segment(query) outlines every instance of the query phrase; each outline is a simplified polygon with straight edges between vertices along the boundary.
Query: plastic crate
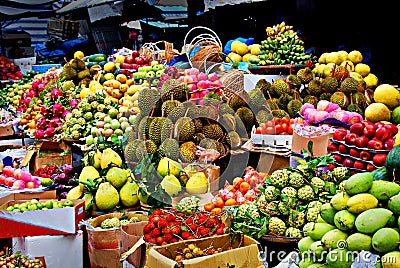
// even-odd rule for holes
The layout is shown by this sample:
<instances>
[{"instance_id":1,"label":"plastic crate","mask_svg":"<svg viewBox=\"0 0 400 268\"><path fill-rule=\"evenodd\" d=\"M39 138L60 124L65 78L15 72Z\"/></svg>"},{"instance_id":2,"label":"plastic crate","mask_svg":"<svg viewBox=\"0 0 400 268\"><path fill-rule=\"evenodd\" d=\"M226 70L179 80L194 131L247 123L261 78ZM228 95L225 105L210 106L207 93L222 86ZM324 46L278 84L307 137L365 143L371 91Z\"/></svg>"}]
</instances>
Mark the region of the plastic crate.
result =
<instances>
[{"instance_id":1,"label":"plastic crate","mask_svg":"<svg viewBox=\"0 0 400 268\"><path fill-rule=\"evenodd\" d=\"M60 37L64 39L72 39L77 38L79 31L79 26L80 28L79 22L75 21L68 20L55 18L53 18L48 21L47 28L47 34L50 36L55 36Z\"/></svg>"},{"instance_id":2,"label":"plastic crate","mask_svg":"<svg viewBox=\"0 0 400 268\"><path fill-rule=\"evenodd\" d=\"M42 65L32 65L32 71L35 71L39 73L44 73L48 71L50 69L54 67L57 68L55 69L61 68L61 64L44 64Z\"/></svg>"}]
</instances>

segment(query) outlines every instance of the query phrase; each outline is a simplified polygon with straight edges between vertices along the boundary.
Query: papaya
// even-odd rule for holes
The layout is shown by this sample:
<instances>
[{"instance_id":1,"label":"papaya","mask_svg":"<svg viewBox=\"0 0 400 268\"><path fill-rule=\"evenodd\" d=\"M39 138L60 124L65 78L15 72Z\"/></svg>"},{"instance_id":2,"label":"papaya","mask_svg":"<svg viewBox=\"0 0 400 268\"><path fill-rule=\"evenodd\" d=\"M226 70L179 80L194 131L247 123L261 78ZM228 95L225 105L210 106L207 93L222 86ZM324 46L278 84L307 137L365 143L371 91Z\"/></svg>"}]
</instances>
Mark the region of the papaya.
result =
<instances>
[{"instance_id":1,"label":"papaya","mask_svg":"<svg viewBox=\"0 0 400 268\"><path fill-rule=\"evenodd\" d=\"M356 217L355 225L357 230L362 233L369 234L371 234L384 227L387 223L393 214L393 212L387 209L383 208L373 208L363 212Z\"/></svg>"},{"instance_id":2,"label":"papaya","mask_svg":"<svg viewBox=\"0 0 400 268\"><path fill-rule=\"evenodd\" d=\"M346 181L344 187L347 194L352 195L358 194L361 193L365 193L369 191L372 185L374 178L371 172L365 172L361 173L357 173L349 177Z\"/></svg>"},{"instance_id":3,"label":"papaya","mask_svg":"<svg viewBox=\"0 0 400 268\"><path fill-rule=\"evenodd\" d=\"M382 201L386 201L391 197L398 194L400 191L400 185L394 182L393 182L381 180L377 181L373 181L372 185L369 191L370 195L371 194L379 200Z\"/></svg>"},{"instance_id":4,"label":"papaya","mask_svg":"<svg viewBox=\"0 0 400 268\"><path fill-rule=\"evenodd\" d=\"M357 214L369 209L377 207L378 203L378 199L374 196L372 194L366 193L361 193L353 196L348 199L347 204L347 208L349 212Z\"/></svg>"}]
</instances>

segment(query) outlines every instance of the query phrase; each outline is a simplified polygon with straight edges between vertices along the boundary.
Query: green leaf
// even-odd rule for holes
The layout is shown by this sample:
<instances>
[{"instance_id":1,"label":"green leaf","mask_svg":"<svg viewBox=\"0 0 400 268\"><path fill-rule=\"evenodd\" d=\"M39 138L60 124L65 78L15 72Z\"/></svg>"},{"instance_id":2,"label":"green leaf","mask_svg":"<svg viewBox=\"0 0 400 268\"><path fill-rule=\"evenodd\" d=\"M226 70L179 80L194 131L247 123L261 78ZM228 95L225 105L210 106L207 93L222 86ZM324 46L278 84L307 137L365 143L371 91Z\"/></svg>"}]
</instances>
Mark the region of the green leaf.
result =
<instances>
[{"instance_id":1,"label":"green leaf","mask_svg":"<svg viewBox=\"0 0 400 268\"><path fill-rule=\"evenodd\" d=\"M113 133L111 136L111 139L112 143L117 144L119 144L119 139L117 135Z\"/></svg>"},{"instance_id":2,"label":"green leaf","mask_svg":"<svg viewBox=\"0 0 400 268\"><path fill-rule=\"evenodd\" d=\"M307 147L309 152L310 152L312 158L313 156L313 141L310 140L308 143Z\"/></svg>"}]
</instances>

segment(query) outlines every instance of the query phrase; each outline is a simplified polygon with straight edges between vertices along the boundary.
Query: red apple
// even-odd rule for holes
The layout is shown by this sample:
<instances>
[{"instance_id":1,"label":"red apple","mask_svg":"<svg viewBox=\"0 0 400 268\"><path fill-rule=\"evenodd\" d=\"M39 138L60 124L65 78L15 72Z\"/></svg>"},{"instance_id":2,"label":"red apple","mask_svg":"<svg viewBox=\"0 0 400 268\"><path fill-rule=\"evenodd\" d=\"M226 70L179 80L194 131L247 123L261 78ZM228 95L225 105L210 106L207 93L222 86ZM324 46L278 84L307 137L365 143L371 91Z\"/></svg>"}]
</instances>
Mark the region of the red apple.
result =
<instances>
[{"instance_id":1,"label":"red apple","mask_svg":"<svg viewBox=\"0 0 400 268\"><path fill-rule=\"evenodd\" d=\"M365 170L366 168L366 164L360 161L356 160L354 163L353 167L357 169Z\"/></svg>"},{"instance_id":2,"label":"red apple","mask_svg":"<svg viewBox=\"0 0 400 268\"><path fill-rule=\"evenodd\" d=\"M333 164L329 164L328 167L329 172L330 171L334 170L335 167L337 167Z\"/></svg>"},{"instance_id":3,"label":"red apple","mask_svg":"<svg viewBox=\"0 0 400 268\"><path fill-rule=\"evenodd\" d=\"M131 56L126 56L124 60L125 63L127 63L131 64L135 62L135 58L134 58Z\"/></svg>"},{"instance_id":4,"label":"red apple","mask_svg":"<svg viewBox=\"0 0 400 268\"><path fill-rule=\"evenodd\" d=\"M5 185L5 181L7 177L3 174L0 174L0 185L3 184L1 185Z\"/></svg>"},{"instance_id":5,"label":"red apple","mask_svg":"<svg viewBox=\"0 0 400 268\"><path fill-rule=\"evenodd\" d=\"M359 123L360 121L360 117L358 116L351 116L347 121L348 124L352 124Z\"/></svg>"},{"instance_id":6,"label":"red apple","mask_svg":"<svg viewBox=\"0 0 400 268\"><path fill-rule=\"evenodd\" d=\"M375 138L383 142L384 142L391 137L392 137L390 129L383 127L381 127L376 130L374 138Z\"/></svg>"},{"instance_id":7,"label":"red apple","mask_svg":"<svg viewBox=\"0 0 400 268\"><path fill-rule=\"evenodd\" d=\"M9 187L12 187L13 183L17 180L13 177L7 177L5 180L5 185Z\"/></svg>"},{"instance_id":8,"label":"red apple","mask_svg":"<svg viewBox=\"0 0 400 268\"><path fill-rule=\"evenodd\" d=\"M361 121L363 122L365 126L370 125L374 125L374 123L368 120L363 120L365 121Z\"/></svg>"},{"instance_id":9,"label":"red apple","mask_svg":"<svg viewBox=\"0 0 400 268\"><path fill-rule=\"evenodd\" d=\"M145 62L143 57L139 56L135 58L135 63L139 65L143 65Z\"/></svg>"},{"instance_id":10,"label":"red apple","mask_svg":"<svg viewBox=\"0 0 400 268\"><path fill-rule=\"evenodd\" d=\"M327 148L328 153L334 152L338 150L337 145L332 143L330 143Z\"/></svg>"},{"instance_id":11,"label":"red apple","mask_svg":"<svg viewBox=\"0 0 400 268\"><path fill-rule=\"evenodd\" d=\"M384 147L385 150L389 150L393 149L395 143L395 139L393 138L389 138L391 139L386 140L383 147Z\"/></svg>"},{"instance_id":12,"label":"red apple","mask_svg":"<svg viewBox=\"0 0 400 268\"><path fill-rule=\"evenodd\" d=\"M378 129L384 126L385 124L384 123L379 121L380 122L376 122L375 125L377 128Z\"/></svg>"},{"instance_id":13,"label":"red apple","mask_svg":"<svg viewBox=\"0 0 400 268\"><path fill-rule=\"evenodd\" d=\"M367 148L377 150L381 150L383 149L383 145L382 141L378 140L374 138L375 139L370 140L367 145Z\"/></svg>"},{"instance_id":14,"label":"red apple","mask_svg":"<svg viewBox=\"0 0 400 268\"><path fill-rule=\"evenodd\" d=\"M360 152L360 159L367 161L369 161L371 159L371 155L370 152L366 151L365 152L364 150Z\"/></svg>"},{"instance_id":15,"label":"red apple","mask_svg":"<svg viewBox=\"0 0 400 268\"><path fill-rule=\"evenodd\" d=\"M388 123L390 124L386 124L385 123L384 128L389 130L390 134L391 137L395 136L398 132L398 127L392 123Z\"/></svg>"},{"instance_id":16,"label":"red apple","mask_svg":"<svg viewBox=\"0 0 400 268\"><path fill-rule=\"evenodd\" d=\"M359 151L357 149L351 148L350 147L349 153L351 156L356 157L358 158L359 156Z\"/></svg>"},{"instance_id":17,"label":"red apple","mask_svg":"<svg viewBox=\"0 0 400 268\"><path fill-rule=\"evenodd\" d=\"M334 140L340 141L344 141L345 139L346 133L347 135L347 130L343 129L337 129L333 134L333 136L332 136Z\"/></svg>"},{"instance_id":18,"label":"red apple","mask_svg":"<svg viewBox=\"0 0 400 268\"><path fill-rule=\"evenodd\" d=\"M363 131L363 133L367 138L372 139L375 135L375 134L377 127L374 125L366 125Z\"/></svg>"},{"instance_id":19,"label":"red apple","mask_svg":"<svg viewBox=\"0 0 400 268\"><path fill-rule=\"evenodd\" d=\"M9 166L4 166L2 170L2 174L3 174L8 177L13 176L15 169L13 167Z\"/></svg>"},{"instance_id":20,"label":"red apple","mask_svg":"<svg viewBox=\"0 0 400 268\"><path fill-rule=\"evenodd\" d=\"M365 127L364 123L360 122L359 122L357 123L356 123L350 126L350 132L353 133L357 134L358 135L362 135L363 133L363 131Z\"/></svg>"},{"instance_id":21,"label":"red apple","mask_svg":"<svg viewBox=\"0 0 400 268\"><path fill-rule=\"evenodd\" d=\"M368 163L366 168L368 172L370 172L376 169L377 168L373 165L369 163Z\"/></svg>"},{"instance_id":22,"label":"red apple","mask_svg":"<svg viewBox=\"0 0 400 268\"><path fill-rule=\"evenodd\" d=\"M131 69L133 69L137 71L139 67L140 66L136 63L132 63L134 64L131 64Z\"/></svg>"},{"instance_id":23,"label":"red apple","mask_svg":"<svg viewBox=\"0 0 400 268\"><path fill-rule=\"evenodd\" d=\"M372 159L374 165L377 166L384 166L386 161L387 154L375 154Z\"/></svg>"},{"instance_id":24,"label":"red apple","mask_svg":"<svg viewBox=\"0 0 400 268\"><path fill-rule=\"evenodd\" d=\"M136 51L132 51L131 55L134 59L135 58L139 56L139 52L135 50Z\"/></svg>"},{"instance_id":25,"label":"red apple","mask_svg":"<svg viewBox=\"0 0 400 268\"><path fill-rule=\"evenodd\" d=\"M343 154L347 154L348 153L348 149L345 145L341 144L338 146L338 151Z\"/></svg>"},{"instance_id":26,"label":"red apple","mask_svg":"<svg viewBox=\"0 0 400 268\"><path fill-rule=\"evenodd\" d=\"M355 141L358 136L356 135L358 134L352 133L348 133L347 135L346 133L345 139L345 143L349 145L355 145Z\"/></svg>"},{"instance_id":27,"label":"red apple","mask_svg":"<svg viewBox=\"0 0 400 268\"><path fill-rule=\"evenodd\" d=\"M343 157L341 155L335 154L333 157L336 162L338 163L342 163L343 161Z\"/></svg>"},{"instance_id":28,"label":"red apple","mask_svg":"<svg viewBox=\"0 0 400 268\"><path fill-rule=\"evenodd\" d=\"M369 141L369 139L365 136L360 136L358 137L357 137L355 141L355 145L359 148L366 148Z\"/></svg>"},{"instance_id":29,"label":"red apple","mask_svg":"<svg viewBox=\"0 0 400 268\"><path fill-rule=\"evenodd\" d=\"M344 165L342 166L349 167L353 167L354 164L354 160L350 158L345 158L342 164Z\"/></svg>"}]
</instances>

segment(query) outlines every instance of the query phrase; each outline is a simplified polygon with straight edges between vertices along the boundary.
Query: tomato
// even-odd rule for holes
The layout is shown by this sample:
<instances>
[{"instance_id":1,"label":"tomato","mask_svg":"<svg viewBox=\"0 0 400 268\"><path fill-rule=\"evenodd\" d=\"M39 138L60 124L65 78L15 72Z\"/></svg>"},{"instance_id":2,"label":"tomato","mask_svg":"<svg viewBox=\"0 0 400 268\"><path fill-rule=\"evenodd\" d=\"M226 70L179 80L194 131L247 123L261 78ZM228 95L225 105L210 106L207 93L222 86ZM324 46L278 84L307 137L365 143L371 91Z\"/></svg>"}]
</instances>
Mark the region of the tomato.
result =
<instances>
[{"instance_id":1,"label":"tomato","mask_svg":"<svg viewBox=\"0 0 400 268\"><path fill-rule=\"evenodd\" d=\"M281 119L281 123L284 123L289 124L290 122L290 118L286 116Z\"/></svg>"},{"instance_id":2,"label":"tomato","mask_svg":"<svg viewBox=\"0 0 400 268\"><path fill-rule=\"evenodd\" d=\"M288 129L288 124L287 123L283 123L281 125L284 132L285 130L285 133Z\"/></svg>"},{"instance_id":3,"label":"tomato","mask_svg":"<svg viewBox=\"0 0 400 268\"><path fill-rule=\"evenodd\" d=\"M260 123L259 126L262 130L263 129L266 127L266 124L264 123Z\"/></svg>"},{"instance_id":4,"label":"tomato","mask_svg":"<svg viewBox=\"0 0 400 268\"><path fill-rule=\"evenodd\" d=\"M283 130L283 129L281 125L276 125L275 128L275 134L279 134L284 131Z\"/></svg>"},{"instance_id":5,"label":"tomato","mask_svg":"<svg viewBox=\"0 0 400 268\"><path fill-rule=\"evenodd\" d=\"M288 135L288 133L284 131L279 134L281 135Z\"/></svg>"},{"instance_id":6,"label":"tomato","mask_svg":"<svg viewBox=\"0 0 400 268\"><path fill-rule=\"evenodd\" d=\"M204 205L204 210L209 212L216 206L211 202L207 203Z\"/></svg>"},{"instance_id":7,"label":"tomato","mask_svg":"<svg viewBox=\"0 0 400 268\"><path fill-rule=\"evenodd\" d=\"M292 135L293 133L293 124L291 124L288 126L288 130L287 131L289 135Z\"/></svg>"},{"instance_id":8,"label":"tomato","mask_svg":"<svg viewBox=\"0 0 400 268\"><path fill-rule=\"evenodd\" d=\"M271 120L267 122L266 125L268 127L273 127L275 124L273 120Z\"/></svg>"},{"instance_id":9,"label":"tomato","mask_svg":"<svg viewBox=\"0 0 400 268\"><path fill-rule=\"evenodd\" d=\"M262 132L261 128L259 127L257 127L255 133L256 134L261 134Z\"/></svg>"},{"instance_id":10,"label":"tomato","mask_svg":"<svg viewBox=\"0 0 400 268\"><path fill-rule=\"evenodd\" d=\"M273 120L274 124L276 125L281 123L282 119L278 117L274 117Z\"/></svg>"},{"instance_id":11,"label":"tomato","mask_svg":"<svg viewBox=\"0 0 400 268\"><path fill-rule=\"evenodd\" d=\"M291 118L290 120L290 124L294 124L294 118Z\"/></svg>"}]
</instances>

